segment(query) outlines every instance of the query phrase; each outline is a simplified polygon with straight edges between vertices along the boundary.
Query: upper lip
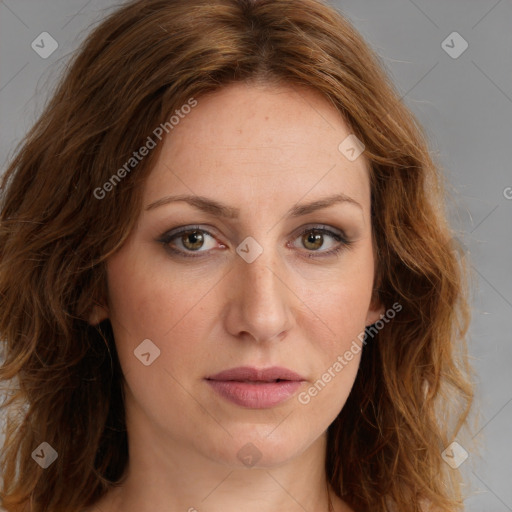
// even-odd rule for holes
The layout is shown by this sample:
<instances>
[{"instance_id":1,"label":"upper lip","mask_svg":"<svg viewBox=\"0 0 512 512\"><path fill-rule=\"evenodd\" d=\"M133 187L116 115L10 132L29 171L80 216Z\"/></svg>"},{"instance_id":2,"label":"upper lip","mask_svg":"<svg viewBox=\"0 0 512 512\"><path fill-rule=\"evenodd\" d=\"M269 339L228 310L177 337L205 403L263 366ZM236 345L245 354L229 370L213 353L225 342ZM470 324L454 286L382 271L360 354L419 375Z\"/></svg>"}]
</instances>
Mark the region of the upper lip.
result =
<instances>
[{"instance_id":1,"label":"upper lip","mask_svg":"<svg viewBox=\"0 0 512 512\"><path fill-rule=\"evenodd\" d=\"M228 369L211 376L207 377L207 380L226 381L237 381L260 382L273 382L278 380L295 381L303 381L305 380L301 375L286 368L274 366L269 368L261 369L246 366Z\"/></svg>"}]
</instances>

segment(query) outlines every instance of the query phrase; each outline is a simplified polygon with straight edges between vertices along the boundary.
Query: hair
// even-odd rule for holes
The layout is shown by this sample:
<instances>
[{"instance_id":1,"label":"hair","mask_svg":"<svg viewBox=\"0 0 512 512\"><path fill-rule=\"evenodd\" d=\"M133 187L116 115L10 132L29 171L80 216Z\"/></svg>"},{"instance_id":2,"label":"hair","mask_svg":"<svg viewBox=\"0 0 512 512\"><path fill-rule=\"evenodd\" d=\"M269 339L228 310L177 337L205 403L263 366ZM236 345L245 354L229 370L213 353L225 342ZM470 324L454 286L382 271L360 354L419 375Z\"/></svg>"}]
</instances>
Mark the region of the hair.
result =
<instances>
[{"instance_id":1,"label":"hair","mask_svg":"<svg viewBox=\"0 0 512 512\"><path fill-rule=\"evenodd\" d=\"M376 254L375 295L386 308L397 301L403 309L364 347L357 376L346 404L327 432L326 473L333 490L357 511L459 511L463 504L460 477L442 460L441 453L467 422L473 396L465 343L470 317L467 263L457 255L445 209L447 184L429 152L426 134L401 99L378 56L339 12L318 0L144 0L125 2L96 25L71 61L36 123L17 147L2 180L0 230L0 336L5 350L0 379L6 386L7 419L2 463L1 505L9 512L76 511L91 505L122 480L128 461L122 375L109 320L94 326L87 321L94 305L107 303L106 260L121 247L133 229L142 206L142 188L163 144L159 145L114 184L112 177L178 108L233 83L303 86L318 92L336 108L353 133L364 143L370 178L372 229ZM58 452L58 461L44 470L30 456L43 441ZM97 187L109 192L100 199Z\"/></svg>"}]
</instances>

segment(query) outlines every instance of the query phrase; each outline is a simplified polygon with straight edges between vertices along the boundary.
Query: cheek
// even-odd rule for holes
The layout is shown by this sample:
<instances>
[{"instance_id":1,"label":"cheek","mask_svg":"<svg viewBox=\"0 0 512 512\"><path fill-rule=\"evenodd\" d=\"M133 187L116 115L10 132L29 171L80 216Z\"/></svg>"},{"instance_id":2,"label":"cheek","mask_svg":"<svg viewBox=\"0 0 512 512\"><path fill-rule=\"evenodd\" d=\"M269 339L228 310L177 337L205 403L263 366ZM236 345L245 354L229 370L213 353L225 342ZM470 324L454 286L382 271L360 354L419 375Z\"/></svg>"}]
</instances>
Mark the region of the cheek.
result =
<instances>
[{"instance_id":1,"label":"cheek","mask_svg":"<svg viewBox=\"0 0 512 512\"><path fill-rule=\"evenodd\" d=\"M214 286L219 277L194 270L179 272L165 272L169 264L163 257L155 258L153 254L145 258L138 258L127 249L117 254L108 263L109 308L113 321L124 327L132 338L150 338L161 339L178 327L186 317L196 315L205 296Z\"/></svg>"},{"instance_id":2,"label":"cheek","mask_svg":"<svg viewBox=\"0 0 512 512\"><path fill-rule=\"evenodd\" d=\"M314 361L315 377L311 385L298 396L299 403L306 407L310 417L324 418L327 413L333 421L342 408L351 390L357 374L361 357L367 315L372 295L373 283L373 255L370 247L368 251L359 253L358 258L349 267L343 269L335 276L336 282L329 280L315 282L315 289L310 289L308 293L303 292L312 313L307 318L308 325L301 328L310 334L311 346L310 360Z\"/></svg>"},{"instance_id":3,"label":"cheek","mask_svg":"<svg viewBox=\"0 0 512 512\"><path fill-rule=\"evenodd\" d=\"M159 374L149 370L164 369L177 376L188 369L197 368L199 354L201 358L212 357L210 345L199 347L201 340L208 340L211 324L215 320L213 297L218 301L220 297L214 292L220 277L216 275L195 275L194 271L168 274L162 272L164 265L148 265L149 258L137 258L133 255L119 252L108 262L108 280L110 317L114 332L117 350L125 376L129 375L139 384L150 386L150 382ZM150 339L160 352L154 364L145 369L133 354L143 341ZM169 375L164 373L159 378L169 382ZM153 389L161 387L157 382L153 382Z\"/></svg>"},{"instance_id":4,"label":"cheek","mask_svg":"<svg viewBox=\"0 0 512 512\"><path fill-rule=\"evenodd\" d=\"M350 287L340 288L337 292L317 299L311 308L319 317L310 316L310 324L306 331L310 333L311 345L315 353L316 358L311 354L316 371L316 391L311 389L311 397L321 393L323 397L319 401L324 403L328 401L341 407L347 397L357 373L359 365L366 316L370 294L357 291ZM322 330L318 326L318 318L322 318Z\"/></svg>"},{"instance_id":5,"label":"cheek","mask_svg":"<svg viewBox=\"0 0 512 512\"><path fill-rule=\"evenodd\" d=\"M350 393L357 375L362 352L366 317L371 295L371 280L368 280L369 285L363 289L360 282L346 281L336 287L330 286L330 293L311 295L310 309L315 313L308 316L308 327L303 326L303 330L308 333L310 341L308 358L315 370L309 386L297 396L298 403L304 412L314 425L322 425L331 424L342 409Z\"/></svg>"},{"instance_id":6,"label":"cheek","mask_svg":"<svg viewBox=\"0 0 512 512\"><path fill-rule=\"evenodd\" d=\"M321 336L319 341L323 342L326 353L336 352L364 330L372 296L374 275L373 268L373 257L370 246L369 250L359 252L357 258L353 258L346 266L340 265L340 270L325 278L312 283L312 286L305 286L300 292L311 312L309 316L312 323L321 323L321 329L325 336Z\"/></svg>"}]
</instances>

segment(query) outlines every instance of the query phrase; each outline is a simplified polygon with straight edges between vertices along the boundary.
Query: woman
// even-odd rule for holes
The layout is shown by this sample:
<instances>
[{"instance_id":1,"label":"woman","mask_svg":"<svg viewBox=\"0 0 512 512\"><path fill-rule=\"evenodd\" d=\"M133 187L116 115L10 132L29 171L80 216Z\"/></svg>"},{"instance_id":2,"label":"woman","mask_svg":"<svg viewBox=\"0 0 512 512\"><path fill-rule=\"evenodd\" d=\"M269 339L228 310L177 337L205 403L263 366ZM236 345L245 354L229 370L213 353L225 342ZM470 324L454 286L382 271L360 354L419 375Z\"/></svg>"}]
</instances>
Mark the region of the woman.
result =
<instances>
[{"instance_id":1,"label":"woman","mask_svg":"<svg viewBox=\"0 0 512 512\"><path fill-rule=\"evenodd\" d=\"M429 156L427 142L370 49L342 15L315 0L151 0L130 2L112 14L91 33L3 178L0 239L0 336L5 342L5 359L0 378L18 380L8 400L10 417L2 459L2 506L8 511L253 511L456 511L462 504L459 480L440 455L464 424L472 399L463 342L469 323L464 266L455 256L443 207L442 179ZM453 425L442 412L451 407Z\"/></svg>"}]
</instances>

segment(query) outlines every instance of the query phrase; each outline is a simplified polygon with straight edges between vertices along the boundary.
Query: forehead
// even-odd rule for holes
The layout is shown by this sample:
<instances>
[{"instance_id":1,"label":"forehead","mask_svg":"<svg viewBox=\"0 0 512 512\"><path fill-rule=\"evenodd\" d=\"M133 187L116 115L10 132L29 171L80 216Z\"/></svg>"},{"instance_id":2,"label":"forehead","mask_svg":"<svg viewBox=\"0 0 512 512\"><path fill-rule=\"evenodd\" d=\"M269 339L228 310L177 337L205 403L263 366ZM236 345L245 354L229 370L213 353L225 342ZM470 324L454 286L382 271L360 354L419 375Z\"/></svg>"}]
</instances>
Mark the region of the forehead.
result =
<instances>
[{"instance_id":1,"label":"forehead","mask_svg":"<svg viewBox=\"0 0 512 512\"><path fill-rule=\"evenodd\" d=\"M363 155L351 162L339 149L340 144L352 133L336 109L316 91L307 88L292 86L257 86L236 83L197 99L197 105L188 114L183 115L163 141L162 151L148 179L145 190L145 205L167 193L191 193L211 196L213 192L236 200L238 206L245 201L281 200L295 202L307 194L310 200L324 194L341 192L352 197L369 210L370 195L367 162Z\"/></svg>"}]
</instances>

